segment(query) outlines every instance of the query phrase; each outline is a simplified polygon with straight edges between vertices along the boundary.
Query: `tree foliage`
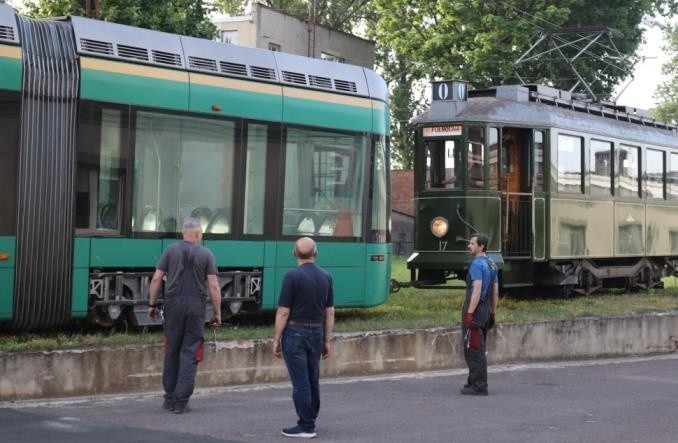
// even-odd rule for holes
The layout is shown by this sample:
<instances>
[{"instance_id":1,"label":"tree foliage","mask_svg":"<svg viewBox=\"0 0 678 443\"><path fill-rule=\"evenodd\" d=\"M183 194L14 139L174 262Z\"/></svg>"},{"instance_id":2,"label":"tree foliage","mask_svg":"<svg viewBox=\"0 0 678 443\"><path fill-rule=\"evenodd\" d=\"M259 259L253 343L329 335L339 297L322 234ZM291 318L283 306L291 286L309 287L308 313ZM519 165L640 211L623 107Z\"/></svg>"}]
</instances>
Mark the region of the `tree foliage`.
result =
<instances>
[{"instance_id":1,"label":"tree foliage","mask_svg":"<svg viewBox=\"0 0 678 443\"><path fill-rule=\"evenodd\" d=\"M366 19L371 0L315 0L315 19L316 23L349 33L353 32L355 26ZM256 0L255 2L291 15L308 18L312 8L313 0ZM218 10L233 15L243 15L253 0L215 0L214 4Z\"/></svg>"},{"instance_id":2,"label":"tree foliage","mask_svg":"<svg viewBox=\"0 0 678 443\"><path fill-rule=\"evenodd\" d=\"M655 96L659 101L658 105L653 111L654 117L661 120L673 122L678 122L678 27L669 27L666 33L668 40L668 44L665 49L671 56L670 60L662 66L662 73L670 78L666 81L661 83L657 89Z\"/></svg>"},{"instance_id":3,"label":"tree foliage","mask_svg":"<svg viewBox=\"0 0 678 443\"><path fill-rule=\"evenodd\" d=\"M422 103L422 93L415 87L433 79L461 79L469 81L471 87L479 88L519 82L513 63L529 48L540 31L567 27L606 26L619 30L624 36L613 40L614 44L623 55L631 56L641 42L642 32L639 26L643 14L655 11L670 13L675 11L676 3L657 0L613 0L605 2L592 2L580 0L372 0L375 20L370 22L368 36L377 42L377 60L392 91L392 146L394 157L404 167L411 167L412 140L407 138L401 131L412 132L402 116L415 110ZM527 65L520 67L520 76L528 82L547 84L568 90L575 84L576 78L567 64L551 52ZM594 63L585 53L576 69L591 82L594 78L593 89L598 97L608 98L614 87L631 72L615 69L606 64ZM613 55L602 51L603 58ZM409 96L410 103L401 100Z\"/></svg>"},{"instance_id":4,"label":"tree foliage","mask_svg":"<svg viewBox=\"0 0 678 443\"><path fill-rule=\"evenodd\" d=\"M200 0L73 0L30 0L25 3L27 15L37 18L72 15L84 16L87 9L96 10L96 15L90 14L96 18L118 23L177 34L212 39L216 34L216 28L210 21L208 15L210 11Z\"/></svg>"}]
</instances>

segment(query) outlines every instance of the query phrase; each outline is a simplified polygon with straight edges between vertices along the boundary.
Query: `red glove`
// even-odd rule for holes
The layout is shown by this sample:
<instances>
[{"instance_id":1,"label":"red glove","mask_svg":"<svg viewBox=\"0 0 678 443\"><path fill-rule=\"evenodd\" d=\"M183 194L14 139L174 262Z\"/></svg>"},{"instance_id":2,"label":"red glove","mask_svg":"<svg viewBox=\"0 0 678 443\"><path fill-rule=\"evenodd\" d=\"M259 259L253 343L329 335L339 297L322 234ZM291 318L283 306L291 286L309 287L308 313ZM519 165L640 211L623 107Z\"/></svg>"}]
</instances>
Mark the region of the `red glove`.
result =
<instances>
[{"instance_id":1,"label":"red glove","mask_svg":"<svg viewBox=\"0 0 678 443\"><path fill-rule=\"evenodd\" d=\"M464 325L467 329L471 329L473 326L473 313L471 313L467 312L464 317Z\"/></svg>"}]
</instances>

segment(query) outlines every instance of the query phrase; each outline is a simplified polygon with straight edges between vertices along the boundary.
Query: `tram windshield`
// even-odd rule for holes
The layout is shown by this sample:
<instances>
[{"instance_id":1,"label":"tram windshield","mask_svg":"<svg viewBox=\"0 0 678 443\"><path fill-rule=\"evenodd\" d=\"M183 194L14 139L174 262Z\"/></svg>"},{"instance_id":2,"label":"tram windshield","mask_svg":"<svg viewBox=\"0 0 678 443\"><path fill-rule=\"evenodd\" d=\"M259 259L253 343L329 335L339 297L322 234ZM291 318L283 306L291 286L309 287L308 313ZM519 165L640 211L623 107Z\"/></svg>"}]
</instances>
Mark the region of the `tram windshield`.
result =
<instances>
[{"instance_id":1,"label":"tram windshield","mask_svg":"<svg viewBox=\"0 0 678 443\"><path fill-rule=\"evenodd\" d=\"M425 189L434 189L445 188L450 189L461 188L462 184L461 168L462 156L462 146L460 140L429 140L424 143L426 158Z\"/></svg>"}]
</instances>

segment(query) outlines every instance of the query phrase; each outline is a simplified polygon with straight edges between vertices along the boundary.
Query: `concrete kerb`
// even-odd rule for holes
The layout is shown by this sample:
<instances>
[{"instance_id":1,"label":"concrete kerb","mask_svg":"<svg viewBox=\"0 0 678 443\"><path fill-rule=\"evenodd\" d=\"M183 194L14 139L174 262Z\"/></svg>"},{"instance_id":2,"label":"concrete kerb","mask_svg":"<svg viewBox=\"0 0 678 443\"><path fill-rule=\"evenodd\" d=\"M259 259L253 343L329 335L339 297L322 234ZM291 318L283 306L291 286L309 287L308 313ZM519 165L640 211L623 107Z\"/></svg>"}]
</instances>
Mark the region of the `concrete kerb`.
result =
<instances>
[{"instance_id":1,"label":"concrete kerb","mask_svg":"<svg viewBox=\"0 0 678 443\"><path fill-rule=\"evenodd\" d=\"M161 387L162 345L156 344L74 350L67 350L0 354L0 401L156 391ZM678 312L604 318L583 318L570 320L499 324L490 334L488 341L488 360L491 365L524 362L647 355L676 352L678 348ZM322 377L341 377L388 373L451 369L464 367L460 327L441 328L336 334L332 356L322 364ZM202 388L287 381L287 373L282 360L276 359L271 352L271 339L206 342L205 358L199 369L197 386Z\"/></svg>"}]
</instances>

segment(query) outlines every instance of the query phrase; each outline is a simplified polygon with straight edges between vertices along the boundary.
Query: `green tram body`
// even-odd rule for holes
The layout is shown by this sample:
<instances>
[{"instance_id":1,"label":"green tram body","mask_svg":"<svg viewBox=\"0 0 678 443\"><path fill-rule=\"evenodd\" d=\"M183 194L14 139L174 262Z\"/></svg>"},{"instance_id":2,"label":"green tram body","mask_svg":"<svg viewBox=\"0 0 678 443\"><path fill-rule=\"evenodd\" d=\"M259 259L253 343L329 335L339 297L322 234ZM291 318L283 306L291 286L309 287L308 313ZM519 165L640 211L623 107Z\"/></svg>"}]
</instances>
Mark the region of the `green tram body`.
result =
<instances>
[{"instance_id":1,"label":"green tram body","mask_svg":"<svg viewBox=\"0 0 678 443\"><path fill-rule=\"evenodd\" d=\"M314 236L319 246L319 263L333 275L337 307L362 307L383 304L388 297L391 257L389 214L388 94L384 80L368 69L262 50L240 47L81 18L38 22L18 16L9 6L0 4L0 153L4 159L0 167L0 326L15 329L47 328L84 318L106 325L120 318L147 325L148 283L163 249L180 238L181 219L190 214L204 225L204 244L215 254L225 311L274 310L284 274L297 265L291 253L295 239L304 235ZM57 55L34 43L42 38L56 47Z\"/></svg>"},{"instance_id":2,"label":"green tram body","mask_svg":"<svg viewBox=\"0 0 678 443\"><path fill-rule=\"evenodd\" d=\"M569 92L537 85L505 86L468 92L464 82L447 81L433 84L434 97L430 109L416 118L415 183L416 219L414 252L408 260L413 285L423 287L442 284L450 278L465 278L470 259L466 250L467 240L473 231L487 232L490 239L488 251L501 268L501 284L505 290L524 290L531 287L556 287L566 293L572 291L588 294L602 287L646 288L661 285L662 276L675 274L678 263L678 139L674 125L654 121L643 111L617 106L574 101ZM437 216L446 219L450 230L440 236L433 234L432 223Z\"/></svg>"}]
</instances>

